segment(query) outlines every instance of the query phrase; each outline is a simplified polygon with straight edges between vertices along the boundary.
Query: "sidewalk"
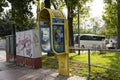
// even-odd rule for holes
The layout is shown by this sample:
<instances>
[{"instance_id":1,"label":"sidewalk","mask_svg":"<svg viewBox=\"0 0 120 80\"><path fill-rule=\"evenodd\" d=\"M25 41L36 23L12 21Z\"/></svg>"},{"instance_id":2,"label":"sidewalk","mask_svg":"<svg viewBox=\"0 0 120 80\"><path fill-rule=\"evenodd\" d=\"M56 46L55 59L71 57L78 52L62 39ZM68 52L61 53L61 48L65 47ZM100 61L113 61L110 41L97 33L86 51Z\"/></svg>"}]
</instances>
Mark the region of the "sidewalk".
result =
<instances>
[{"instance_id":1,"label":"sidewalk","mask_svg":"<svg viewBox=\"0 0 120 80\"><path fill-rule=\"evenodd\" d=\"M24 67L16 66L15 64L6 62L6 56L5 51L0 51L0 80L87 80L86 78L82 77L82 78L78 76L73 76L68 78L68 77L63 76L59 75L58 71L56 69L52 69L44 68L45 67L38 69L33 69Z\"/></svg>"}]
</instances>

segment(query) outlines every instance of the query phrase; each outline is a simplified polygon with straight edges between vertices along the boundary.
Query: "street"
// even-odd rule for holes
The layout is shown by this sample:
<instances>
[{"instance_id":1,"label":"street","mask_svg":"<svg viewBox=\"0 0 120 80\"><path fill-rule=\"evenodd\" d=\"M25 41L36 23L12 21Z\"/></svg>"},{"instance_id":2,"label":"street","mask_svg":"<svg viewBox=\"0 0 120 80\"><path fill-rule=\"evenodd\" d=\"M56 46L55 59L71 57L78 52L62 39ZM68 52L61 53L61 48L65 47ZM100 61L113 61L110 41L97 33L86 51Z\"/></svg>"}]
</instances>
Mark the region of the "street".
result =
<instances>
[{"instance_id":1,"label":"street","mask_svg":"<svg viewBox=\"0 0 120 80\"><path fill-rule=\"evenodd\" d=\"M6 62L6 52L4 50L0 50L0 80L87 80L86 77L82 77L76 76L75 75L70 77L66 77L61 75L59 75L58 71L55 69L50 69L43 67L39 69L30 69L32 68L18 66L13 63Z\"/></svg>"}]
</instances>

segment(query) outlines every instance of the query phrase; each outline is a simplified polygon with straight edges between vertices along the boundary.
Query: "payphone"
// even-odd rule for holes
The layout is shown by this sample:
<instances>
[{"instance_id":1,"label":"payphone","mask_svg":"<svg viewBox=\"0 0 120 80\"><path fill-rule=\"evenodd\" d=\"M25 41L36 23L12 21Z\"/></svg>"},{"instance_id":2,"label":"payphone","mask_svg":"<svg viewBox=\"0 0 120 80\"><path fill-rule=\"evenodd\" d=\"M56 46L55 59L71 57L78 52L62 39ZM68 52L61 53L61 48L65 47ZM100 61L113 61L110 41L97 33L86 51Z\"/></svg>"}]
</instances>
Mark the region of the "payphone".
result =
<instances>
[{"instance_id":1,"label":"payphone","mask_svg":"<svg viewBox=\"0 0 120 80\"><path fill-rule=\"evenodd\" d=\"M43 52L53 52L57 55L59 64L59 73L63 75L67 75L68 77L69 73L68 60L68 51L69 53L68 48L69 50L68 45L69 45L68 36L68 30L67 21L64 16L62 12L58 10L54 10L45 8L46 9L41 10L40 15L39 13L39 18L38 23L39 21L39 26L40 42L40 47Z\"/></svg>"}]
</instances>

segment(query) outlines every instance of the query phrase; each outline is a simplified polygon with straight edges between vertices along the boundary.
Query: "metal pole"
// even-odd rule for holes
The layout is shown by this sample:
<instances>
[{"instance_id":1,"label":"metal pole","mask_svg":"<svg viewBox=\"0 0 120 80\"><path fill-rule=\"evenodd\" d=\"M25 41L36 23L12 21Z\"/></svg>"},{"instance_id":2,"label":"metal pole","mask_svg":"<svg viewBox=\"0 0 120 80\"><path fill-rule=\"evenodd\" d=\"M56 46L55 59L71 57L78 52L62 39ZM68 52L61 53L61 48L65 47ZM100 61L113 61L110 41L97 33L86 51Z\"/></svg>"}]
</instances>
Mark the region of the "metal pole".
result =
<instances>
[{"instance_id":1,"label":"metal pole","mask_svg":"<svg viewBox=\"0 0 120 80\"><path fill-rule=\"evenodd\" d=\"M80 15L79 4L78 7L78 46L80 49ZM78 55L80 55L80 50L78 50Z\"/></svg>"},{"instance_id":2,"label":"metal pole","mask_svg":"<svg viewBox=\"0 0 120 80\"><path fill-rule=\"evenodd\" d=\"M16 37L15 24L14 22L15 18L15 12L13 4L12 5L12 22L13 20L12 27L12 33L13 37L12 35L13 39L13 53L15 57L16 54Z\"/></svg>"},{"instance_id":3,"label":"metal pole","mask_svg":"<svg viewBox=\"0 0 120 80\"><path fill-rule=\"evenodd\" d=\"M40 0L38 0L37 3L37 12L36 10L37 16L37 22L39 17L40 7L41 5Z\"/></svg>"},{"instance_id":4,"label":"metal pole","mask_svg":"<svg viewBox=\"0 0 120 80\"><path fill-rule=\"evenodd\" d=\"M88 49L88 80L90 80L91 67L90 62L90 49Z\"/></svg>"}]
</instances>

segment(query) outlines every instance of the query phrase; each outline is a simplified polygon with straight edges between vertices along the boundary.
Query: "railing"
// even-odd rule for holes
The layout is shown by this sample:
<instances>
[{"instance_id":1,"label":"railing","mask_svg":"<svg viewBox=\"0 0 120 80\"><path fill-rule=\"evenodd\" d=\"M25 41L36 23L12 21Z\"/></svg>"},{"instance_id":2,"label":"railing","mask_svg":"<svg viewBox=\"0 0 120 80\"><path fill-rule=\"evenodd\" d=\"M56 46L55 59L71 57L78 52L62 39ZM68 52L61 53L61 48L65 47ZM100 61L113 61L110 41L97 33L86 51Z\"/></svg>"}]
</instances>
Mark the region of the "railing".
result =
<instances>
[{"instance_id":1,"label":"railing","mask_svg":"<svg viewBox=\"0 0 120 80\"><path fill-rule=\"evenodd\" d=\"M91 51L107 51L120 52L120 49L89 49L76 47L69 47L70 50L76 50L80 51L80 50L84 51L88 51L88 64L87 62L88 66L88 80L90 80L91 72L91 66L98 67L96 68L101 68L109 70L116 72L120 72L120 70L112 69L113 68L108 68L103 66L91 64L91 59L90 55Z\"/></svg>"}]
</instances>

